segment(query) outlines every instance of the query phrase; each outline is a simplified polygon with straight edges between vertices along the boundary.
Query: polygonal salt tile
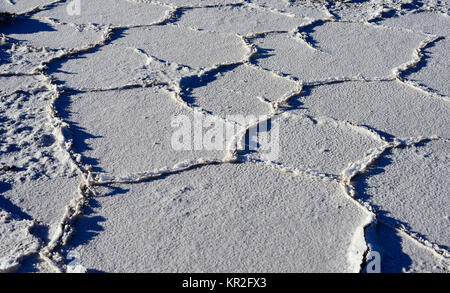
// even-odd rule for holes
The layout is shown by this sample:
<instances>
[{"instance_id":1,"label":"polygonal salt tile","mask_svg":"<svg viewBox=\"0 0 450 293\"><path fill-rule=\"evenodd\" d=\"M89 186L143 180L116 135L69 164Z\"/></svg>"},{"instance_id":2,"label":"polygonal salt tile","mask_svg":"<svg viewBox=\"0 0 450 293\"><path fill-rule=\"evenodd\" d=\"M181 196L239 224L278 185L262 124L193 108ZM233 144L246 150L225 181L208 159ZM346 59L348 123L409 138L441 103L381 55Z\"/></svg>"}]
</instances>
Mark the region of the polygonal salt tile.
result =
<instances>
[{"instance_id":1,"label":"polygonal salt tile","mask_svg":"<svg viewBox=\"0 0 450 293\"><path fill-rule=\"evenodd\" d=\"M32 235L30 231L33 226L33 221L17 218L0 208L0 272L11 272L18 269L23 258L38 251L40 244L39 240L34 236Z\"/></svg>"},{"instance_id":2,"label":"polygonal salt tile","mask_svg":"<svg viewBox=\"0 0 450 293\"><path fill-rule=\"evenodd\" d=\"M142 82L138 73L145 71L146 57L138 53L134 48L111 45L108 45L91 52L58 60L49 66L49 73L62 84L67 87L79 90L102 89L116 88L130 84Z\"/></svg>"},{"instance_id":3,"label":"polygonal salt tile","mask_svg":"<svg viewBox=\"0 0 450 293\"><path fill-rule=\"evenodd\" d=\"M242 35L250 35L261 32L272 31L289 31L295 29L307 21L299 18L282 15L250 7L245 7L239 6L237 7L214 7L199 9L191 9L184 11L181 17L176 23L183 26L191 27L202 30L232 33L236 33Z\"/></svg>"},{"instance_id":4,"label":"polygonal salt tile","mask_svg":"<svg viewBox=\"0 0 450 293\"><path fill-rule=\"evenodd\" d=\"M140 184L117 186L100 191L106 196L96 198L98 207L77 222L75 235L71 244L80 255L80 262L85 268L111 272L283 272L358 272L366 244L354 240L363 238L363 226L369 216L355 202L346 198L338 183L326 182L299 177L255 164L221 164L202 167L168 176L163 179ZM98 227L101 233L92 234L92 227Z\"/></svg>"},{"instance_id":5,"label":"polygonal salt tile","mask_svg":"<svg viewBox=\"0 0 450 293\"><path fill-rule=\"evenodd\" d=\"M450 82L449 84L450 76L450 54L449 52L450 40L446 38L447 39L442 39L429 46L423 51L424 57L422 62L415 68L405 73L405 78L438 93L442 95L450 96Z\"/></svg>"},{"instance_id":6,"label":"polygonal salt tile","mask_svg":"<svg viewBox=\"0 0 450 293\"><path fill-rule=\"evenodd\" d=\"M304 170L312 170L330 174L339 174L347 165L364 157L365 153L371 149L382 145L382 142L368 130L346 123L324 118L285 114L273 118L270 124L271 129L268 133L269 138L268 143L262 140L259 142L261 146L254 152L250 152L246 157L255 159L273 161L291 169Z\"/></svg>"},{"instance_id":7,"label":"polygonal salt tile","mask_svg":"<svg viewBox=\"0 0 450 293\"><path fill-rule=\"evenodd\" d=\"M312 48L299 38L285 34L274 33L251 40L259 49L261 53L254 58L254 62L266 69L273 70L294 76L300 80L310 82L323 80L355 77L371 79L391 76L393 69L413 59L413 53L424 37L414 33L404 32L367 25L360 23L349 23L327 22L308 29L309 38L306 39L317 49Z\"/></svg>"},{"instance_id":8,"label":"polygonal salt tile","mask_svg":"<svg viewBox=\"0 0 450 293\"><path fill-rule=\"evenodd\" d=\"M425 11L421 12L415 13L382 19L376 23L391 27L394 27L432 34L443 36L448 36L450 33L450 16L438 12Z\"/></svg>"},{"instance_id":9,"label":"polygonal salt tile","mask_svg":"<svg viewBox=\"0 0 450 293\"><path fill-rule=\"evenodd\" d=\"M79 28L68 25L57 25L45 20L42 20L34 18L15 18L13 22L2 26L2 33L8 37L10 43L17 43L35 48L63 49L76 48L82 48L100 41L104 32L86 28Z\"/></svg>"},{"instance_id":10,"label":"polygonal salt tile","mask_svg":"<svg viewBox=\"0 0 450 293\"><path fill-rule=\"evenodd\" d=\"M258 116L262 115L266 115L270 113L270 107L269 103L286 96L292 95L298 88L296 83L282 78L274 74L246 65L239 65L212 71L200 77L196 76L187 77L181 80L181 86L184 92L183 98L207 111L224 118L231 115L241 115L245 116L252 115Z\"/></svg>"},{"instance_id":11,"label":"polygonal salt tile","mask_svg":"<svg viewBox=\"0 0 450 293\"><path fill-rule=\"evenodd\" d=\"M219 145L210 146L203 142L208 142L206 129L197 126L193 111L187 109L179 102L174 99L171 93L156 87L151 88L141 88L113 91L82 93L62 97L57 104L58 109L69 123L74 134L74 150L82 154L84 163L95 166L94 171L103 171L116 176L124 176L141 172L159 170L166 167L171 168L179 163L204 158L223 159L225 152L225 137L216 136ZM216 121L219 128L226 129L220 121ZM196 144L200 136L200 145ZM207 118L200 114L199 117Z\"/></svg>"},{"instance_id":12,"label":"polygonal salt tile","mask_svg":"<svg viewBox=\"0 0 450 293\"><path fill-rule=\"evenodd\" d=\"M124 32L122 37L116 40L114 44L138 48L143 50L149 55L158 59L172 63L194 67L209 67L217 64L228 63L235 63L243 60L249 52L242 40L237 35L228 35L216 33L195 31L191 29L179 27L172 25L166 25L164 26L155 26L147 28L138 28L130 29Z\"/></svg>"},{"instance_id":13,"label":"polygonal salt tile","mask_svg":"<svg viewBox=\"0 0 450 293\"><path fill-rule=\"evenodd\" d=\"M118 27L142 25L149 25L162 20L170 8L165 6L152 3L139 3L135 1L108 0L82 1L70 1L61 3L51 9L39 12L35 16L39 18L48 17L62 22L83 25L109 25ZM81 6L76 6L77 2Z\"/></svg>"},{"instance_id":14,"label":"polygonal salt tile","mask_svg":"<svg viewBox=\"0 0 450 293\"><path fill-rule=\"evenodd\" d=\"M443 141L432 141L409 147L392 149L379 158L375 165L368 170L367 174L355 178L357 196L373 205L377 211L380 220L390 225L398 227L404 227L411 232L418 233L419 237L440 245L447 250L450 246L450 236L448 232L450 228L450 199L448 195L450 188L450 154L450 143Z\"/></svg>"},{"instance_id":15,"label":"polygonal salt tile","mask_svg":"<svg viewBox=\"0 0 450 293\"><path fill-rule=\"evenodd\" d=\"M300 110L296 111L314 116L327 116L338 120L347 121L373 128L388 140L394 136L402 138L422 136L429 137L435 135L450 138L450 130L448 126L450 122L450 104L442 99L432 97L398 81L390 81L388 82L348 82L318 86L306 89L302 97L300 97L298 106Z\"/></svg>"}]
</instances>

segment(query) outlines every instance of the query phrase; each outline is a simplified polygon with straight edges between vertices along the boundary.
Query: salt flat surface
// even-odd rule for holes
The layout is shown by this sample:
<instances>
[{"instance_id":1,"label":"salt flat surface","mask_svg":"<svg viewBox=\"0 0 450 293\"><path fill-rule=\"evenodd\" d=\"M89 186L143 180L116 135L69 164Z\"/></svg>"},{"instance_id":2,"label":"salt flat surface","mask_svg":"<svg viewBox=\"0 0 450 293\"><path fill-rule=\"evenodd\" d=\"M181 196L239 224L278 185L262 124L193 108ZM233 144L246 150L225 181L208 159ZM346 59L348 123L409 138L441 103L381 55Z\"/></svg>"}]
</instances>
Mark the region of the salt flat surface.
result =
<instances>
[{"instance_id":1,"label":"salt flat surface","mask_svg":"<svg viewBox=\"0 0 450 293\"><path fill-rule=\"evenodd\" d=\"M246 164L227 164L216 166L208 166L170 176L166 179L125 187L116 186L123 194L109 194L110 189L104 191L106 196L93 199L97 202L92 212L79 222L79 229L86 230L73 240L74 247L68 248L79 252L81 264L100 271L195 272L254 272L263 271L286 272L311 271L359 271L358 264L351 263L347 254L355 230L363 224L367 215L357 204L346 198L336 182L322 182L281 173L268 167ZM332 238L326 233L331 229L337 231ZM86 244L86 235L93 240Z\"/></svg>"},{"instance_id":2,"label":"salt flat surface","mask_svg":"<svg viewBox=\"0 0 450 293\"><path fill-rule=\"evenodd\" d=\"M450 268L449 169L450 110L449 53L449 5L446 1L422 0L313 1L263 0L114 0L80 1L80 8L71 0L0 0L0 271L49 272L369 272L374 263L380 272L448 272ZM380 263L370 262L377 252Z\"/></svg>"}]
</instances>

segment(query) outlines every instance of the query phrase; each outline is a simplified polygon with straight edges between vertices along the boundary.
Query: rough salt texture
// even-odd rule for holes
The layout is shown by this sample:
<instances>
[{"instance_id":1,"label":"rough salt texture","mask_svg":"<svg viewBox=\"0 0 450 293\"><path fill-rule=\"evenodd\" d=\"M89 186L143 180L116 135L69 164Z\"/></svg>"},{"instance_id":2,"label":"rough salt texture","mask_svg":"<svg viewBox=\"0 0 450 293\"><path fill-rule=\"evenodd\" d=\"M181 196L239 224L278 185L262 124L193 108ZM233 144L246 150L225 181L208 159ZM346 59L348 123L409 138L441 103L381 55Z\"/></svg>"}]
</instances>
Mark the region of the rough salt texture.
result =
<instances>
[{"instance_id":1,"label":"rough salt texture","mask_svg":"<svg viewBox=\"0 0 450 293\"><path fill-rule=\"evenodd\" d=\"M449 272L448 194L450 121L448 60L449 2L430 0L305 1L277 0L100 0L94 1L0 0L0 271L35 272L370 272L372 252L381 255L381 272Z\"/></svg>"}]
</instances>

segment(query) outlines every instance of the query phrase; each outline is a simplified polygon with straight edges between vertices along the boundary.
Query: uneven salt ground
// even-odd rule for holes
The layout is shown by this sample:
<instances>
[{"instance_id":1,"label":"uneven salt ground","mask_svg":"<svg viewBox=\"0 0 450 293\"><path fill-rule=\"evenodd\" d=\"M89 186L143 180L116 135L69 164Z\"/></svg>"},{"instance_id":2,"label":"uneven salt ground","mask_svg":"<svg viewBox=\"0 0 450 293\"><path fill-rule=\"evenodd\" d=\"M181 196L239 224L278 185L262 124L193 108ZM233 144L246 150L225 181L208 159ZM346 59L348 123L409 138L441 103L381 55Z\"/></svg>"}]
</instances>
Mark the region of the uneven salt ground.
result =
<instances>
[{"instance_id":1,"label":"uneven salt ground","mask_svg":"<svg viewBox=\"0 0 450 293\"><path fill-rule=\"evenodd\" d=\"M391 76L392 69L410 60L414 50L425 37L418 34L357 23L346 23L328 22L321 25L314 26L308 29L308 44L300 37L287 34L273 33L250 41L264 52L256 56L253 61L264 68L293 76L305 82L322 81L335 78L358 78L373 79Z\"/></svg>"},{"instance_id":2,"label":"uneven salt ground","mask_svg":"<svg viewBox=\"0 0 450 293\"><path fill-rule=\"evenodd\" d=\"M10 42L14 41L34 48L65 49L82 47L91 44L96 43L101 40L103 33L102 31L97 31L88 28L76 27L69 25L61 25L53 23L49 21L32 18L25 18L21 19L17 19L11 24L2 26L2 33L7 34Z\"/></svg>"},{"instance_id":3,"label":"uneven salt ground","mask_svg":"<svg viewBox=\"0 0 450 293\"><path fill-rule=\"evenodd\" d=\"M41 241L47 241L54 232L67 204L74 196L79 180L58 154L57 145L51 128L48 124L48 113L45 109L51 100L45 87L38 76L1 76L0 80L2 87L0 94L0 205L3 211L9 214L16 220L0 224L1 237L11 237L11 239L2 239L2 243L8 248L10 252L1 251L0 271L19 268L19 264L15 260L25 261L27 255L37 253L39 247L35 247L36 237ZM34 230L30 235L26 234L32 225ZM17 242L11 242L15 237Z\"/></svg>"},{"instance_id":4,"label":"uneven salt ground","mask_svg":"<svg viewBox=\"0 0 450 293\"><path fill-rule=\"evenodd\" d=\"M103 36L104 32L100 30L87 28L79 28L69 25L61 25L46 21L34 19L21 19L17 18L14 24L4 25L1 32L6 33L8 37L4 44L0 46L1 54L4 60L0 64L0 73L7 73L18 74L33 73L45 67L45 63L75 48L81 48L86 47L101 40Z\"/></svg>"},{"instance_id":5,"label":"uneven salt ground","mask_svg":"<svg viewBox=\"0 0 450 293\"><path fill-rule=\"evenodd\" d=\"M160 0L156 1L148 0L131 0L134 2L140 3L144 3L157 2L162 4L169 5L177 7L198 7L216 5L225 5L229 4L242 3L242 1L240 0Z\"/></svg>"},{"instance_id":6,"label":"uneven salt ground","mask_svg":"<svg viewBox=\"0 0 450 293\"><path fill-rule=\"evenodd\" d=\"M0 208L0 272L10 272L16 270L19 266L24 256L35 253L38 251L40 244L39 240L30 232L33 226L33 221L29 220L17 219L12 215Z\"/></svg>"},{"instance_id":7,"label":"uneven salt ground","mask_svg":"<svg viewBox=\"0 0 450 293\"><path fill-rule=\"evenodd\" d=\"M81 1L81 9L83 13L71 15L67 13L67 3L63 3L52 9L42 11L36 14L36 17L43 18L50 18L59 22L70 23L81 25L109 25L118 27L127 26L149 25L157 22L163 18L170 8L162 5L147 3L140 3L133 1L111 0L96 0L94 1Z\"/></svg>"},{"instance_id":8,"label":"uneven salt ground","mask_svg":"<svg viewBox=\"0 0 450 293\"><path fill-rule=\"evenodd\" d=\"M259 9L248 7L229 7L221 8L215 7L200 9L192 9L184 11L182 17L175 23L179 25L190 27L197 29L230 33L236 33L242 35L251 35L259 32L274 31L288 31L297 29L301 25L308 23L308 20L299 18L282 15L277 15L270 12Z\"/></svg>"},{"instance_id":9,"label":"uneven salt ground","mask_svg":"<svg viewBox=\"0 0 450 293\"><path fill-rule=\"evenodd\" d=\"M65 87L80 90L107 89L115 88L131 84L136 84L142 82L134 73L138 72L140 69L145 71L146 57L138 54L134 48L111 45L106 47L103 47L92 53L81 54L69 59L63 59L52 64L49 69L53 77L59 81Z\"/></svg>"},{"instance_id":10,"label":"uneven salt ground","mask_svg":"<svg viewBox=\"0 0 450 293\"><path fill-rule=\"evenodd\" d=\"M292 112L303 113L314 116L325 116L344 121L348 121L360 125L365 125L377 131L388 140L394 136L399 138L416 137L420 136L429 137L435 135L450 138L450 104L443 99L431 96L416 89L397 81L369 82L362 82L358 81L323 85L306 89L301 97L290 102L298 109Z\"/></svg>"},{"instance_id":11,"label":"uneven salt ground","mask_svg":"<svg viewBox=\"0 0 450 293\"><path fill-rule=\"evenodd\" d=\"M324 3L318 3L318 1L300 1L278 0L248 0L248 2L252 4L257 5L270 11L303 17L313 19L324 18L328 18L329 14L324 7Z\"/></svg>"},{"instance_id":12,"label":"uneven salt ground","mask_svg":"<svg viewBox=\"0 0 450 293\"><path fill-rule=\"evenodd\" d=\"M299 90L299 86L295 82L284 79L272 73L264 71L254 67L246 65L237 65L212 71L200 77L195 76L191 77L186 77L181 80L182 96L184 100L188 101L193 105L200 107L210 112L214 115L224 118L230 118L230 115L253 115L257 116L270 114L271 110L270 103L289 95Z\"/></svg>"},{"instance_id":13,"label":"uneven salt ground","mask_svg":"<svg viewBox=\"0 0 450 293\"><path fill-rule=\"evenodd\" d=\"M1 92L0 101L0 143L0 167L15 170L16 179L36 178L43 175L65 172L66 166L58 164L51 164L59 161L56 155L57 148L51 127L48 124L48 113L46 108L50 101L51 97L44 87L40 82L39 77L23 76L17 76L15 77L0 77L0 81L4 87Z\"/></svg>"},{"instance_id":14,"label":"uneven salt ground","mask_svg":"<svg viewBox=\"0 0 450 293\"><path fill-rule=\"evenodd\" d=\"M48 263L41 259L37 257L27 257L22 259L22 261L19 267L15 270L14 269L14 273L54 273L54 269L53 271L52 268Z\"/></svg>"},{"instance_id":15,"label":"uneven salt ground","mask_svg":"<svg viewBox=\"0 0 450 293\"><path fill-rule=\"evenodd\" d=\"M359 195L362 199L369 202L379 210L379 216L382 221L394 226L406 226L408 230L412 230L433 243L437 244L446 249L450 248L450 236L448 232L450 228L450 198L448 197L450 172L450 141L433 141L411 147L394 149L383 155L367 174L355 179L357 183L356 187Z\"/></svg>"},{"instance_id":16,"label":"uneven salt ground","mask_svg":"<svg viewBox=\"0 0 450 293\"><path fill-rule=\"evenodd\" d=\"M367 130L350 124L321 117L311 117L300 115L291 115L285 114L272 119L272 124L279 129L279 157L275 158L274 163L278 163L285 167L292 169L303 170L312 170L327 174L338 174L350 163L358 160L364 157L365 153L371 149L383 145L383 142ZM265 150L264 145L255 152L250 152L246 157L250 159L267 160L271 150ZM273 136L272 129L268 134Z\"/></svg>"},{"instance_id":17,"label":"uneven salt ground","mask_svg":"<svg viewBox=\"0 0 450 293\"><path fill-rule=\"evenodd\" d=\"M407 30L411 30L431 34L442 36L449 36L450 32L450 16L443 13L435 12L428 12L412 13L405 15L401 15L390 18L378 20L376 24L384 25L384 26L400 28Z\"/></svg>"},{"instance_id":18,"label":"uneven salt ground","mask_svg":"<svg viewBox=\"0 0 450 293\"><path fill-rule=\"evenodd\" d=\"M362 227L368 216L366 212L346 196L337 183L299 177L254 164L226 164L224 165L208 166L172 175L166 178L136 185L119 185L110 196L109 189L105 189L100 196L92 199L95 203L92 211L76 224L79 230L68 249L79 252L81 263L86 267L96 270L112 272L296 272L334 272L338 271L355 272L359 271L359 262L352 262L365 250L364 245L355 247L358 252L355 258L348 255L352 239L362 236Z\"/></svg>"},{"instance_id":19,"label":"uneven salt ground","mask_svg":"<svg viewBox=\"0 0 450 293\"><path fill-rule=\"evenodd\" d=\"M172 118L178 115L186 115L193 124L193 113L185 108L173 98L172 94L163 89L155 87L115 91L95 92L75 94L68 98L62 98L57 105L61 112L67 111L67 119L71 121L71 128L78 139L74 143L74 149L83 155L85 164L94 165L97 170L102 170L110 175L123 176L146 171L152 171L168 167L187 161L193 161L199 158L212 158L220 160L225 156L224 152L212 150L188 151L178 151L172 148L171 143L172 135L177 128L172 125ZM188 137L193 141L193 136Z\"/></svg>"}]
</instances>

